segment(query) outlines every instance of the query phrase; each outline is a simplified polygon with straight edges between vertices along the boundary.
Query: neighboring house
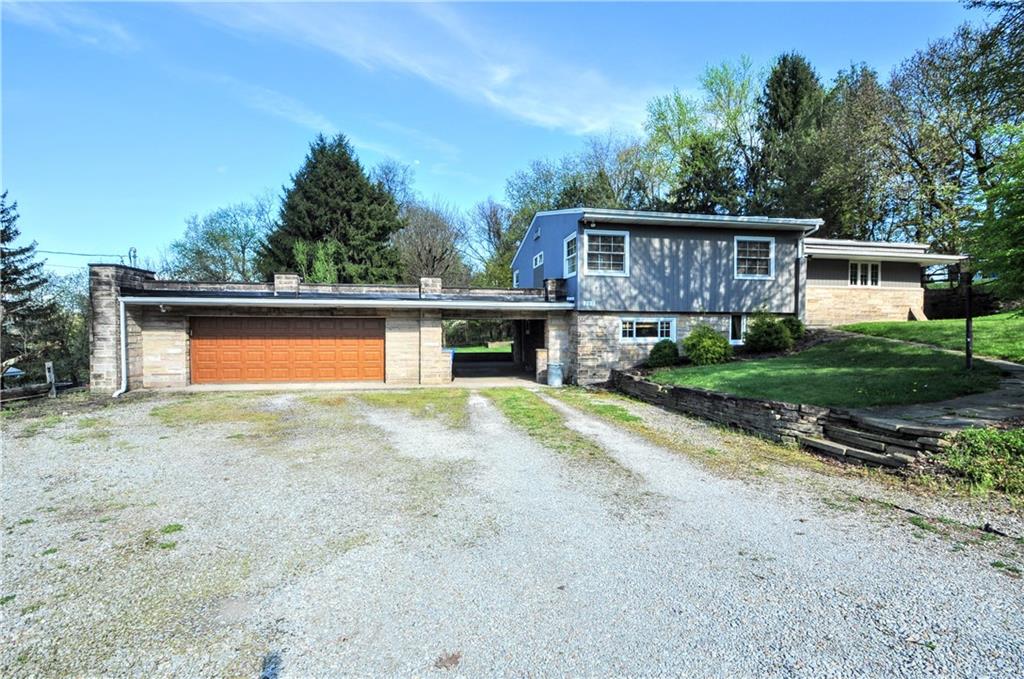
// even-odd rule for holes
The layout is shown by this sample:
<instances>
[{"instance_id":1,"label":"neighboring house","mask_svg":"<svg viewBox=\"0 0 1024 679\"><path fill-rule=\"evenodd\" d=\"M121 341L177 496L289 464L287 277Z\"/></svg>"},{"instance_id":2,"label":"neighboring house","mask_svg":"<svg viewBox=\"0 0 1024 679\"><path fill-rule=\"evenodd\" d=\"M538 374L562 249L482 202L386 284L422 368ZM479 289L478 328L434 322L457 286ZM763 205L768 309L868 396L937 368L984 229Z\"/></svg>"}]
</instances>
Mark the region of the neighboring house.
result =
<instances>
[{"instance_id":1,"label":"neighboring house","mask_svg":"<svg viewBox=\"0 0 1024 679\"><path fill-rule=\"evenodd\" d=\"M698 323L708 323L736 344L742 343L748 316L758 311L799 316L814 326L852 321L922 317L921 266L958 262L960 257L928 254L922 245L810 239L822 220L698 215L599 209L576 209L537 213L512 262L512 289L443 288L440 279L423 278L419 285L306 285L294 274L277 274L272 283L198 283L156 280L153 272L117 265L90 265L91 334L90 383L93 390L117 392L133 388L184 387L190 384L371 381L399 385L448 383L452 378L452 358L443 348L443 321L461 319L504 320L514 323L513 360L522 370L545 382L549 364L559 364L567 382L590 383L607 380L611 370L641 363L659 339L679 341Z\"/></svg>"}]
</instances>

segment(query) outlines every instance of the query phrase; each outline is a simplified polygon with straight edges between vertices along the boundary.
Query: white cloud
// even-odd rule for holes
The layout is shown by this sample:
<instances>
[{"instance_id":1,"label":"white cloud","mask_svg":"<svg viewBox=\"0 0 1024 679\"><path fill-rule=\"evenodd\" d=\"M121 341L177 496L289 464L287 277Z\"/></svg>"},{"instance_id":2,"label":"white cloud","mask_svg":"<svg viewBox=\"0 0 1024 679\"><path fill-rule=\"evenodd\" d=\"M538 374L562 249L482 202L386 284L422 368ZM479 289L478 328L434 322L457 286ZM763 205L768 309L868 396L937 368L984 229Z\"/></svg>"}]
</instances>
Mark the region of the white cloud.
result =
<instances>
[{"instance_id":1,"label":"white cloud","mask_svg":"<svg viewBox=\"0 0 1024 679\"><path fill-rule=\"evenodd\" d=\"M5 2L2 6L3 21L10 21L35 28L78 41L90 46L113 52L129 52L137 50L140 46L138 39L120 23L104 17L100 14L79 4L31 2Z\"/></svg>"},{"instance_id":2,"label":"white cloud","mask_svg":"<svg viewBox=\"0 0 1024 679\"><path fill-rule=\"evenodd\" d=\"M327 117L309 108L300 101L290 96L269 88L250 84L228 76L210 76L217 82L223 85L247 106L306 128L314 132L321 132L327 135L337 134L338 129Z\"/></svg>"},{"instance_id":3,"label":"white cloud","mask_svg":"<svg viewBox=\"0 0 1024 679\"><path fill-rule=\"evenodd\" d=\"M481 103L528 123L584 135L616 128L636 128L643 119L645 103L654 91L612 82L597 70L559 61L530 46L520 44L506 35L493 35L482 27L468 24L455 7L438 5L273 4L241 5L229 4L191 5L193 11L227 28L244 33L255 33L322 49L370 70L385 69L418 77L465 100Z\"/></svg>"}]
</instances>

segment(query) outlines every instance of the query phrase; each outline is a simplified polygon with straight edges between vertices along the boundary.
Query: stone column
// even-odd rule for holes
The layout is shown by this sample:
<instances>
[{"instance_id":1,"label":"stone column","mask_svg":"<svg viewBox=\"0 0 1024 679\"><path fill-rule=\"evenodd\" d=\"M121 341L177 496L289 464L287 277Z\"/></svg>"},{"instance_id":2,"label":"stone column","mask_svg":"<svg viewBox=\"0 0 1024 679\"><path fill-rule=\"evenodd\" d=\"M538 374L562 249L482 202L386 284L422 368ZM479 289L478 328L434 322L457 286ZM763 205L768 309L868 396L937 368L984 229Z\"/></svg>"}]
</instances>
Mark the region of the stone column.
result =
<instances>
[{"instance_id":1,"label":"stone column","mask_svg":"<svg viewBox=\"0 0 1024 679\"><path fill-rule=\"evenodd\" d=\"M547 351L547 365L555 363L562 364L563 374L574 372L571 366L565 364L570 359L569 346L569 321L566 313L558 312L550 312L545 323L545 347Z\"/></svg>"},{"instance_id":2,"label":"stone column","mask_svg":"<svg viewBox=\"0 0 1024 679\"><path fill-rule=\"evenodd\" d=\"M450 355L443 351L443 336L442 317L440 311L426 311L421 312L420 323L420 344L419 348L420 370L419 380L421 384L437 385L451 383L452 376Z\"/></svg>"},{"instance_id":3,"label":"stone column","mask_svg":"<svg viewBox=\"0 0 1024 679\"><path fill-rule=\"evenodd\" d=\"M119 265L91 264L89 268L90 294L90 391L113 393L120 386L121 374L121 348L119 306L118 299L124 289L141 288L146 280L154 280L154 272ZM138 312L130 309L126 315L129 351L129 386L140 386L142 381L141 332Z\"/></svg>"},{"instance_id":4,"label":"stone column","mask_svg":"<svg viewBox=\"0 0 1024 679\"><path fill-rule=\"evenodd\" d=\"M437 296L441 294L443 286L441 278L425 277L420 279L420 298L428 298Z\"/></svg>"}]
</instances>

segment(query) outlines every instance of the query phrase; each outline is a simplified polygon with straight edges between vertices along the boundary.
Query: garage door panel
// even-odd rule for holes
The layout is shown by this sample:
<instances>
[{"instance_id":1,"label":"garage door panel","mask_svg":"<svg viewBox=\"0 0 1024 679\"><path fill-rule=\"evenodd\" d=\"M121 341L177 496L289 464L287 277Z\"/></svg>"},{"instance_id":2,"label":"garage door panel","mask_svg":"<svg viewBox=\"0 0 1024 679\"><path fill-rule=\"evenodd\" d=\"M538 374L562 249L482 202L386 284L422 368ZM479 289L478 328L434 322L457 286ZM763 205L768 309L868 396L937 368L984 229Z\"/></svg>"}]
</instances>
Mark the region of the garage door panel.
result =
<instances>
[{"instance_id":1,"label":"garage door panel","mask_svg":"<svg viewBox=\"0 0 1024 679\"><path fill-rule=\"evenodd\" d=\"M193 383L382 380L384 373L384 319L320 318L193 317L190 352Z\"/></svg>"}]
</instances>

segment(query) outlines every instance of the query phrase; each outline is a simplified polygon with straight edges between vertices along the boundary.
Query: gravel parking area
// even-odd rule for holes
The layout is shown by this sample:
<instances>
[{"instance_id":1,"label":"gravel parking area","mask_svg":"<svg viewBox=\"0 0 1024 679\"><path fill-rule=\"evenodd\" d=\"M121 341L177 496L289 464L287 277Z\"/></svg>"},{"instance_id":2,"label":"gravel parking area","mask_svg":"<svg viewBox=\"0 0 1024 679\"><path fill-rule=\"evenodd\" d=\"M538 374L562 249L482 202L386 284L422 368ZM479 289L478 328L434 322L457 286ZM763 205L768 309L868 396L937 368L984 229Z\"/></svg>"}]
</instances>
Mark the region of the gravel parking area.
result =
<instances>
[{"instance_id":1,"label":"gravel parking area","mask_svg":"<svg viewBox=\"0 0 1024 679\"><path fill-rule=\"evenodd\" d=\"M611 423L542 396L572 430L587 438L602 456L571 456L514 425L482 393L424 390L407 401L395 394L193 394L127 399L114 405L4 418L0 675L76 675L308 677L342 675L404 675L975 676L1024 676L1024 581L1019 576L1020 537L973 536L955 540L873 504L834 503L832 482L808 483L806 477L730 478ZM679 417L672 430L704 447L721 444L707 426Z\"/></svg>"}]
</instances>

